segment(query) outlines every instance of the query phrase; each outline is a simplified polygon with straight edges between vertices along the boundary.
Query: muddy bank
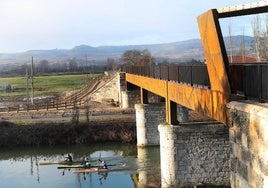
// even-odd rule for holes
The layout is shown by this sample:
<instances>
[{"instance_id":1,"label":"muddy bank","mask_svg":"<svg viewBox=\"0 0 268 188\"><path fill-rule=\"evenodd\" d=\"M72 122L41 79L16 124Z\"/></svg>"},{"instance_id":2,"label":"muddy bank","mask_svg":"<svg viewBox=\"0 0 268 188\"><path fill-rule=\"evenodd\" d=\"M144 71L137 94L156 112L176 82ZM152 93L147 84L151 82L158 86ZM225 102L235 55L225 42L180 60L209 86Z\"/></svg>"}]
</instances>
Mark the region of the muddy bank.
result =
<instances>
[{"instance_id":1,"label":"muddy bank","mask_svg":"<svg viewBox=\"0 0 268 188\"><path fill-rule=\"evenodd\" d=\"M121 142L128 143L136 141L136 126L135 121L131 120L124 120L109 119L105 120L97 121L85 123L80 123L77 125L73 125L70 123L37 123L26 125L19 125L9 122L4 121L0 122L0 147L30 146L38 146L45 145L47 146L67 144L73 145L94 143L99 142Z\"/></svg>"}]
</instances>

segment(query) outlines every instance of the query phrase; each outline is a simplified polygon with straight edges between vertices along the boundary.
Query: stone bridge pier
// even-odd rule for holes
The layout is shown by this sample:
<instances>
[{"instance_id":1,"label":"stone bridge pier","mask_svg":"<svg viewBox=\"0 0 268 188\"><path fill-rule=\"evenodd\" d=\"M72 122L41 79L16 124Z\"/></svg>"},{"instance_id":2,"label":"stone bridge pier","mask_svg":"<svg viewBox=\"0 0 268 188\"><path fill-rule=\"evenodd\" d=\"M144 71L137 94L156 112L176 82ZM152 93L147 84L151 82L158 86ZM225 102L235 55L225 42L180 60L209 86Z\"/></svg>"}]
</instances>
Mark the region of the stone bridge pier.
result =
<instances>
[{"instance_id":1,"label":"stone bridge pier","mask_svg":"<svg viewBox=\"0 0 268 188\"><path fill-rule=\"evenodd\" d=\"M163 103L142 104L137 104L135 105L136 115L136 119L137 141L137 146L141 147L148 146L156 145L160 145L160 139L158 129L158 125L164 122L166 117L165 103L161 102ZM177 121L180 122L187 122L188 120L188 109L179 105L177 105Z\"/></svg>"},{"instance_id":2,"label":"stone bridge pier","mask_svg":"<svg viewBox=\"0 0 268 188\"><path fill-rule=\"evenodd\" d=\"M179 125L160 124L158 127L160 134L160 144L161 166L161 179L162 187L183 187L188 186L192 187L200 184L203 185L209 184L214 185L229 185L229 158L230 150L228 136L228 129L225 125L215 122L206 122L202 123L183 123Z\"/></svg>"}]
</instances>

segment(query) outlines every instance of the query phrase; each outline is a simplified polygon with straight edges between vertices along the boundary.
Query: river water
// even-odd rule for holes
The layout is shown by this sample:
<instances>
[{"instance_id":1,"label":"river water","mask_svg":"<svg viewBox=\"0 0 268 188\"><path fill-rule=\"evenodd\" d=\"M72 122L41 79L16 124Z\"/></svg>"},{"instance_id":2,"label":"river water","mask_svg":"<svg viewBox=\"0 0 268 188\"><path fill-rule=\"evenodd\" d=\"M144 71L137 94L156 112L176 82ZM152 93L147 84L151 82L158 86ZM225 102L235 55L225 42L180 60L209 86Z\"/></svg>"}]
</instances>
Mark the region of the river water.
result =
<instances>
[{"instance_id":1,"label":"river water","mask_svg":"<svg viewBox=\"0 0 268 188\"><path fill-rule=\"evenodd\" d=\"M160 187L160 158L159 147L137 148L135 144L104 143L106 144L94 144L86 146L74 146L49 147L27 148L5 149L0 149L0 188L14 188L16 187L25 188L75 188L95 188L99 187L106 188L115 188L122 187L126 188L143 187ZM110 168L118 169L114 171L102 173L74 173L75 169L58 169L58 164L48 165L40 165L44 162L55 162L63 160L63 156L68 153L72 155L74 160L80 160L84 157L88 157L92 161L97 164L97 160L100 158L106 161Z\"/></svg>"}]
</instances>

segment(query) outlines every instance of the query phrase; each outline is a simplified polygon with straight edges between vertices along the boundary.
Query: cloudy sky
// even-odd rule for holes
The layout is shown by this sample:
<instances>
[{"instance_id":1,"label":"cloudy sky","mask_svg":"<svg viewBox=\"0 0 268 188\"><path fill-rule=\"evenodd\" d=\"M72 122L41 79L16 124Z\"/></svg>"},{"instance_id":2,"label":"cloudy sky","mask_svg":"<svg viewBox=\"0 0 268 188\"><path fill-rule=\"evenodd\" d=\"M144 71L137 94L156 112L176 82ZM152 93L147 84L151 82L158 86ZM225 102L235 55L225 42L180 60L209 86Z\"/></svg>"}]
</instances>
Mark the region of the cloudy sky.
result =
<instances>
[{"instance_id":1,"label":"cloudy sky","mask_svg":"<svg viewBox=\"0 0 268 188\"><path fill-rule=\"evenodd\" d=\"M209 9L225 7L256 2L256 0L201 0L109 0L0 0L0 53L13 52L20 52L35 49L69 49L82 44L93 46L114 45L126 45L163 43L181 41L194 38L200 38L197 25L196 17Z\"/></svg>"}]
</instances>

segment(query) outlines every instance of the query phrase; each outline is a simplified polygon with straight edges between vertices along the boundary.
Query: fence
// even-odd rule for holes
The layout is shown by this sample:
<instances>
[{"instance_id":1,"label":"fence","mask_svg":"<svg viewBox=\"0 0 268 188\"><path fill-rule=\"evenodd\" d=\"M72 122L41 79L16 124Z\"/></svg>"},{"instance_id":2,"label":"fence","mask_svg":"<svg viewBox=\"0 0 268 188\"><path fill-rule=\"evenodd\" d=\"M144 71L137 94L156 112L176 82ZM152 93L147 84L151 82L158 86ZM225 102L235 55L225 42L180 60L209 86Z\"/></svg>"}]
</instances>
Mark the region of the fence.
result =
<instances>
[{"instance_id":1,"label":"fence","mask_svg":"<svg viewBox=\"0 0 268 188\"><path fill-rule=\"evenodd\" d=\"M150 66L127 66L123 67L123 71L127 73L135 74L143 76L152 77L152 78L164 80L171 81L193 85L203 86L206 87L210 87L210 84L206 65L194 65L190 66L184 65L154 65Z\"/></svg>"},{"instance_id":2,"label":"fence","mask_svg":"<svg viewBox=\"0 0 268 188\"><path fill-rule=\"evenodd\" d=\"M252 99L256 99L260 101L258 102L264 102L268 100L268 64L266 63L255 63L253 64L233 64L229 66L230 79L231 83L232 93L237 94L243 95L247 98Z\"/></svg>"},{"instance_id":3,"label":"fence","mask_svg":"<svg viewBox=\"0 0 268 188\"><path fill-rule=\"evenodd\" d=\"M250 99L257 100L260 102L264 102L268 100L268 63L260 63L248 64L244 63L242 64L230 64L228 69L229 75L229 80L232 94L236 95L240 95L245 97L245 99ZM199 65L163 65L141 66L124 66L123 71L127 73L150 77L158 79L176 82L185 84L189 84L192 86L196 86L210 88L210 83L207 68L203 63Z\"/></svg>"},{"instance_id":4,"label":"fence","mask_svg":"<svg viewBox=\"0 0 268 188\"><path fill-rule=\"evenodd\" d=\"M25 111L32 111L47 110L58 109L56 110L63 109L73 109L77 106L82 106L80 105L85 104L86 101L78 100L77 101L75 100L71 102L70 101L66 101L64 102L60 100L56 99L52 99L52 100L43 101L41 102L37 102L33 104L22 104L15 106L8 106L0 108L0 112L7 112L18 111L16 112Z\"/></svg>"}]
</instances>

